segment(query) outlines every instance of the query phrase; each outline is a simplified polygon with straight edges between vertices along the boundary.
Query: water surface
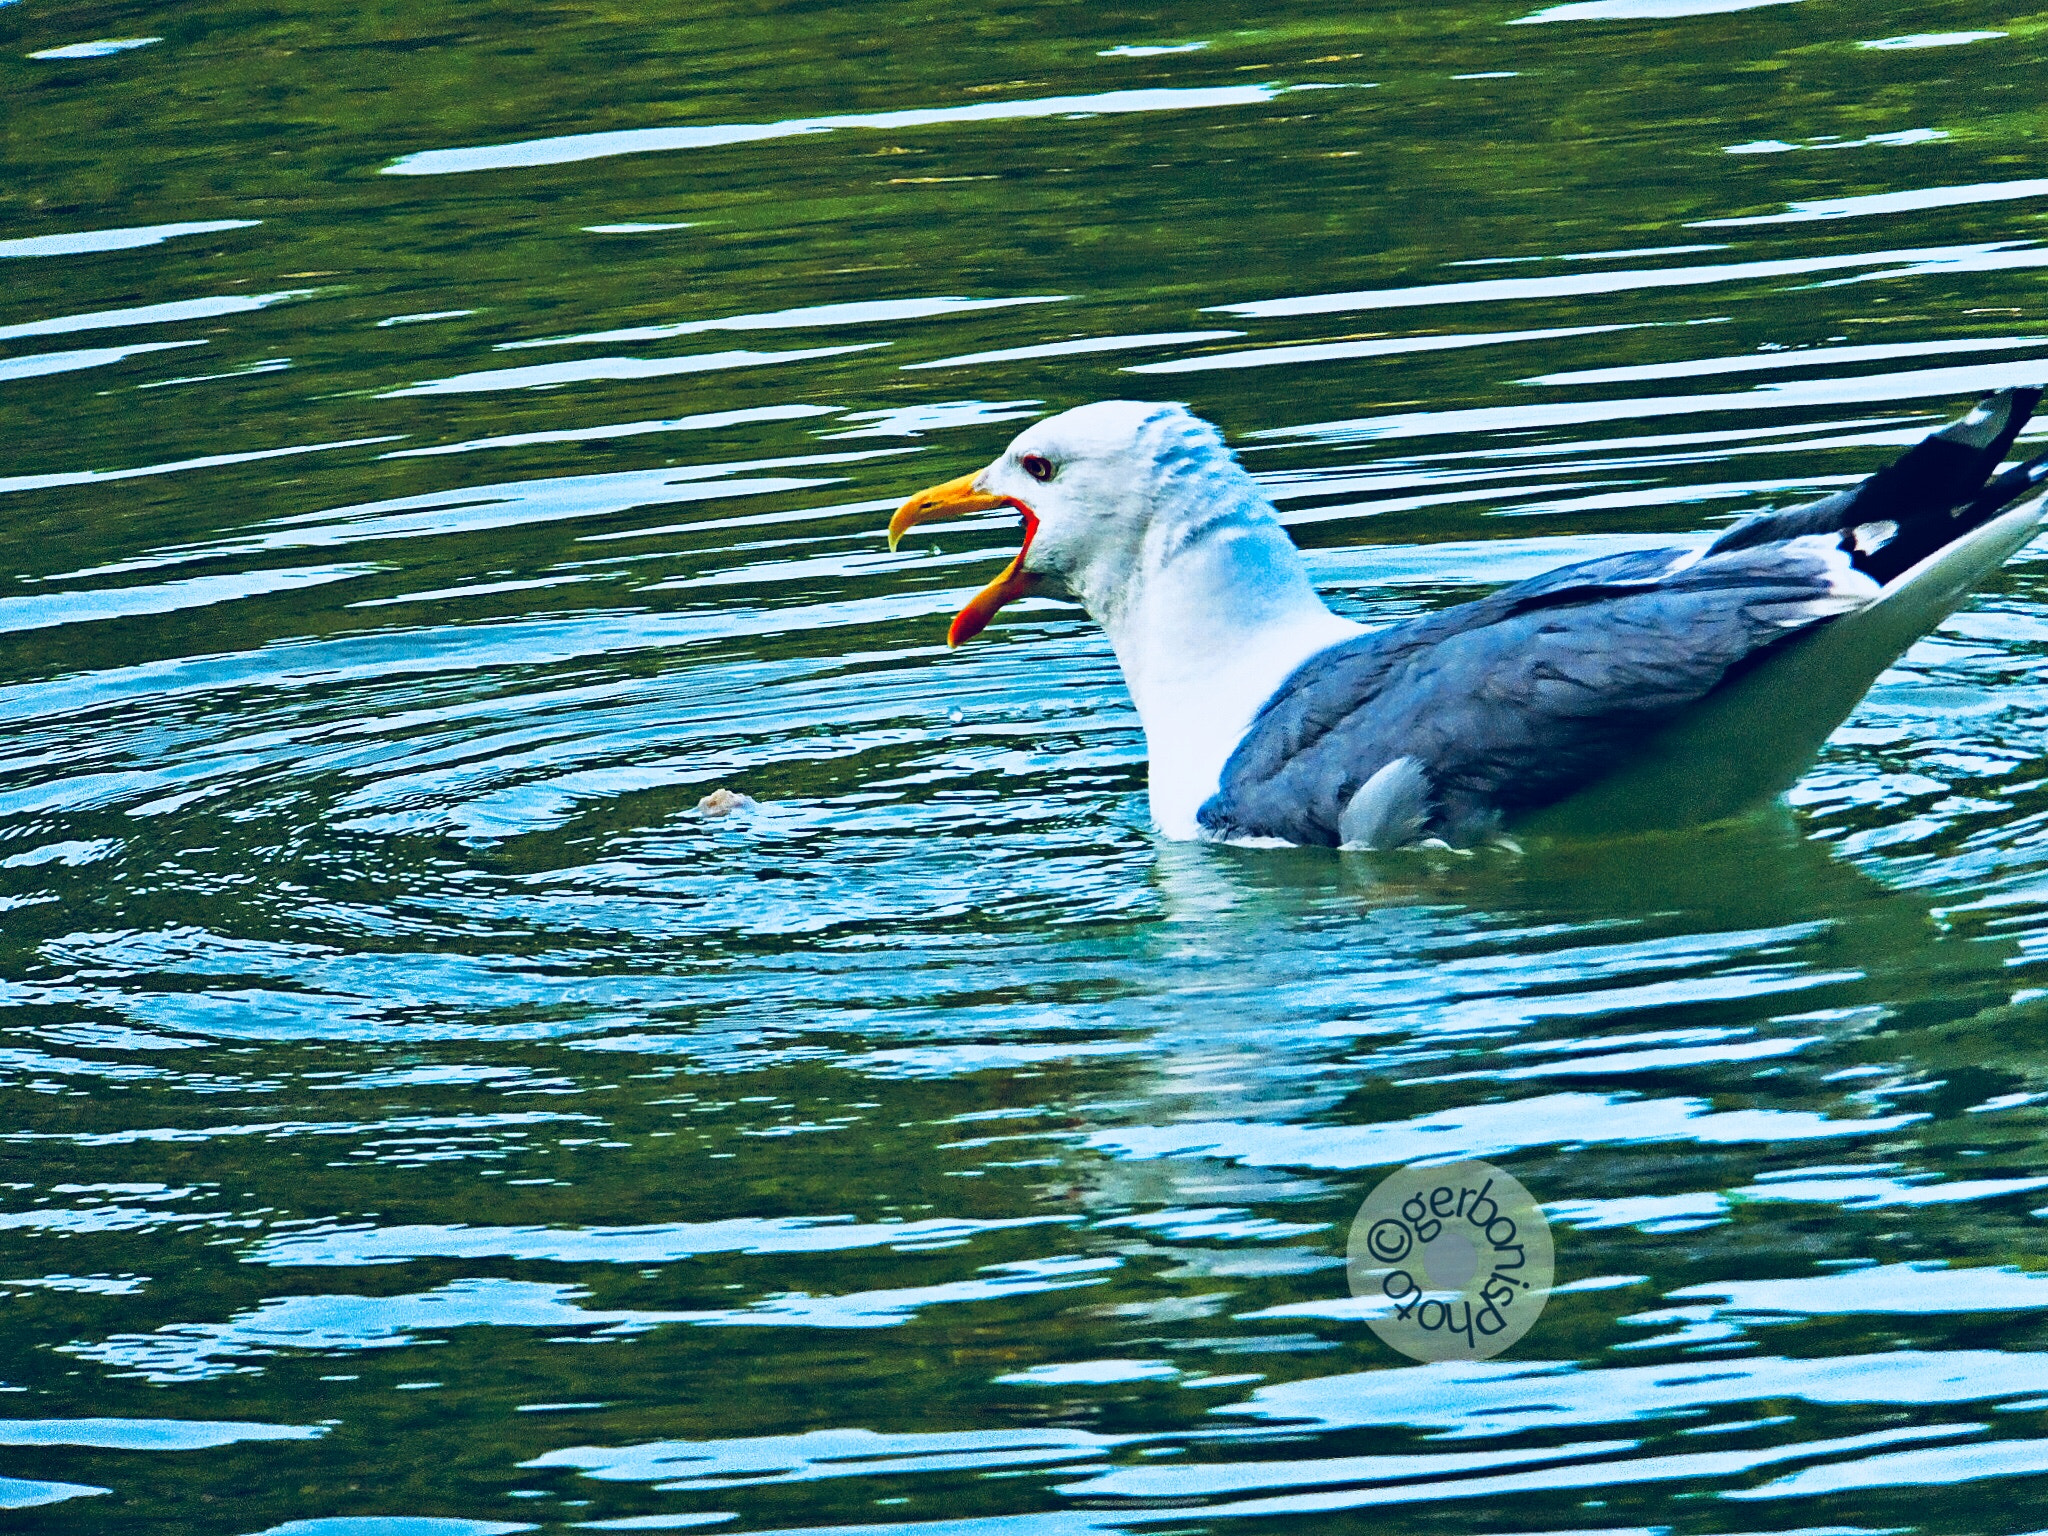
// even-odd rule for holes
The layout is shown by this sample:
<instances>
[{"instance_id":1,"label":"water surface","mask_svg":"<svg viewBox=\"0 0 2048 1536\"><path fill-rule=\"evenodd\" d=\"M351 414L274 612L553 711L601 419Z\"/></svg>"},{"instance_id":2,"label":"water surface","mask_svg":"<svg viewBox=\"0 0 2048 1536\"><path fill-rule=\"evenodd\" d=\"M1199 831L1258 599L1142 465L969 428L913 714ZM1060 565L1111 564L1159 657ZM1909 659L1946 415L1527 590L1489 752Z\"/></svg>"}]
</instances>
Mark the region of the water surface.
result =
<instances>
[{"instance_id":1,"label":"water surface","mask_svg":"<svg viewBox=\"0 0 2048 1536\"><path fill-rule=\"evenodd\" d=\"M1381 859L1163 846L1146 832L1141 735L1103 640L1068 607L1029 602L950 655L945 618L1015 547L1004 518L886 553L880 525L903 494L976 467L1037 415L1100 397L1181 398L1225 426L1347 614L1397 620L1578 556L1684 537L1851 482L1983 391L2048 374L2040 18L1822 0L1594 0L1521 8L732 7L661 16L585 9L62 7L0 8L0 413L9 562L0 596L0 1184L0 1505L33 1531L413 1536L546 1529L1031 1533L1317 1530L2014 1533L2048 1525L2048 1012L2048 579L2028 555L1887 674L1778 815L1633 847ZM1378 1343L1345 1293L1345 1228L1386 1170L1455 1155L1495 1159L1549 1204L1562 1284L1537 1328L1500 1360L1418 1367ZM720 786L760 802L735 817L697 809Z\"/></svg>"}]
</instances>

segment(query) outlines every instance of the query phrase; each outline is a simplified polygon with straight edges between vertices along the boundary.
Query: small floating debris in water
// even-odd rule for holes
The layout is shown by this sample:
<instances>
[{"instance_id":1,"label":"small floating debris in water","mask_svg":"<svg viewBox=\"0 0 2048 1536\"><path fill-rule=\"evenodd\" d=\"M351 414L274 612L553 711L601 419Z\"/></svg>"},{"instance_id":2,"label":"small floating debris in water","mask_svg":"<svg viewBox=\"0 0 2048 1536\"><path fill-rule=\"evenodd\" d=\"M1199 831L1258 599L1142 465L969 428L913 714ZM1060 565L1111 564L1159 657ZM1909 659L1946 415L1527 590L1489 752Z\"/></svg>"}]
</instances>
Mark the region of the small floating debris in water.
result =
<instances>
[{"instance_id":1,"label":"small floating debris in water","mask_svg":"<svg viewBox=\"0 0 2048 1536\"><path fill-rule=\"evenodd\" d=\"M702 797L696 808L702 814L709 817L719 817L747 812L758 808L758 802L749 795L721 787Z\"/></svg>"}]
</instances>

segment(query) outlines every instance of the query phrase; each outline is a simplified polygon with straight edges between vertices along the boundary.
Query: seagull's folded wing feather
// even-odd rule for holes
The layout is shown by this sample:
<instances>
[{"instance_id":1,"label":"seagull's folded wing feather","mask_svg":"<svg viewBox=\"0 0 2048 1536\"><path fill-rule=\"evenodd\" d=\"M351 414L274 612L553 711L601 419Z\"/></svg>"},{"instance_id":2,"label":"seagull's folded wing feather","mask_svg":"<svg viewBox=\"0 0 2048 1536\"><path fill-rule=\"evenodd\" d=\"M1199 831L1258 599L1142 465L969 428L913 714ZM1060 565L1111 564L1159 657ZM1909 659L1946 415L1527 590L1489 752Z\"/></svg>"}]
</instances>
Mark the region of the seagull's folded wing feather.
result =
<instances>
[{"instance_id":1,"label":"seagull's folded wing feather","mask_svg":"<svg viewBox=\"0 0 2048 1536\"><path fill-rule=\"evenodd\" d=\"M1429 778L1435 809L1431 830L1454 841L1470 841L1504 820L1550 804L1602 776L1651 732L1720 685L1733 671L1877 591L1816 539L1807 548L1740 551L1706 561L1680 550L1643 552L1566 568L1418 623L1331 647L1298 671L1269 702L1225 767L1218 794L1203 808L1202 823L1211 836L1336 845L1344 809L1361 786L1396 759L1412 758Z\"/></svg>"}]
</instances>

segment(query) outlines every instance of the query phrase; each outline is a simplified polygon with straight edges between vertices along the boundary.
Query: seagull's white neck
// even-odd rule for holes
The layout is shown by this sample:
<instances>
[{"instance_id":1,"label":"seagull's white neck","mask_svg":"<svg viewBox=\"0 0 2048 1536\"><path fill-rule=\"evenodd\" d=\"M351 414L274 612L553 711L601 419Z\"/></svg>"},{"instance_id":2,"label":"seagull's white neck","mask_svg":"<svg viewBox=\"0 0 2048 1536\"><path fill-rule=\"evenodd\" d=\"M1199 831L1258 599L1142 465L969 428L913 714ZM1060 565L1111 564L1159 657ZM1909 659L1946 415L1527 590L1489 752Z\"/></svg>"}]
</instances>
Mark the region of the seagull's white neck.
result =
<instances>
[{"instance_id":1,"label":"seagull's white neck","mask_svg":"<svg viewBox=\"0 0 2048 1536\"><path fill-rule=\"evenodd\" d=\"M1202 523L1156 525L1122 580L1088 595L1088 605L1109 636L1146 731L1152 820L1166 836L1191 840L1199 835L1195 813L1218 787L1221 770L1261 706L1302 662L1332 644L1361 632L1361 627L1331 613L1313 589L1301 557L1255 490L1243 505L1215 511Z\"/></svg>"}]
</instances>

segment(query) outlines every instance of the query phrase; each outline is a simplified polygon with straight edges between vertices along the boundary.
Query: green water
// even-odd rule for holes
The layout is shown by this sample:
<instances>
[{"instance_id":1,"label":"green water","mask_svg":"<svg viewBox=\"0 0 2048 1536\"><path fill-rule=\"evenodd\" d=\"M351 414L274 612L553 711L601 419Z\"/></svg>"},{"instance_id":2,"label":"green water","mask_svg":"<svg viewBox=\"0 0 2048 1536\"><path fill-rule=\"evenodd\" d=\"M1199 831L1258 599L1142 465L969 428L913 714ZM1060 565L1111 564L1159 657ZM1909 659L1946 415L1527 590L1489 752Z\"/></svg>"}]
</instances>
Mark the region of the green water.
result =
<instances>
[{"instance_id":1,"label":"green water","mask_svg":"<svg viewBox=\"0 0 2048 1536\"><path fill-rule=\"evenodd\" d=\"M1106 396L1185 400L1227 429L1348 615L1390 621L1558 563L1824 494L1988 389L2048 375L2042 15L1811 0L1684 16L1682 3L1371 8L387 6L149 7L0 6L0 503L9 549L0 624L0 1508L32 1532L453 1536L519 1529L915 1530L937 1536L1179 1532L2032 1532L2048 1525L2048 576L2028 555L1884 678L1775 817L1627 847L1382 859L1167 846L1146 832L1141 736L1104 641L1070 608L1028 601L953 654L945 619L1016 547L1003 518L886 554L880 529L898 498L979 465L1038 414ZM1345 1290L1348 1224L1388 1170L1459 1154L1493 1159L1548 1204L1561 1287L1528 1337L1494 1362L1415 1366L1369 1332ZM760 802L730 818L696 809L721 785Z\"/></svg>"}]
</instances>

